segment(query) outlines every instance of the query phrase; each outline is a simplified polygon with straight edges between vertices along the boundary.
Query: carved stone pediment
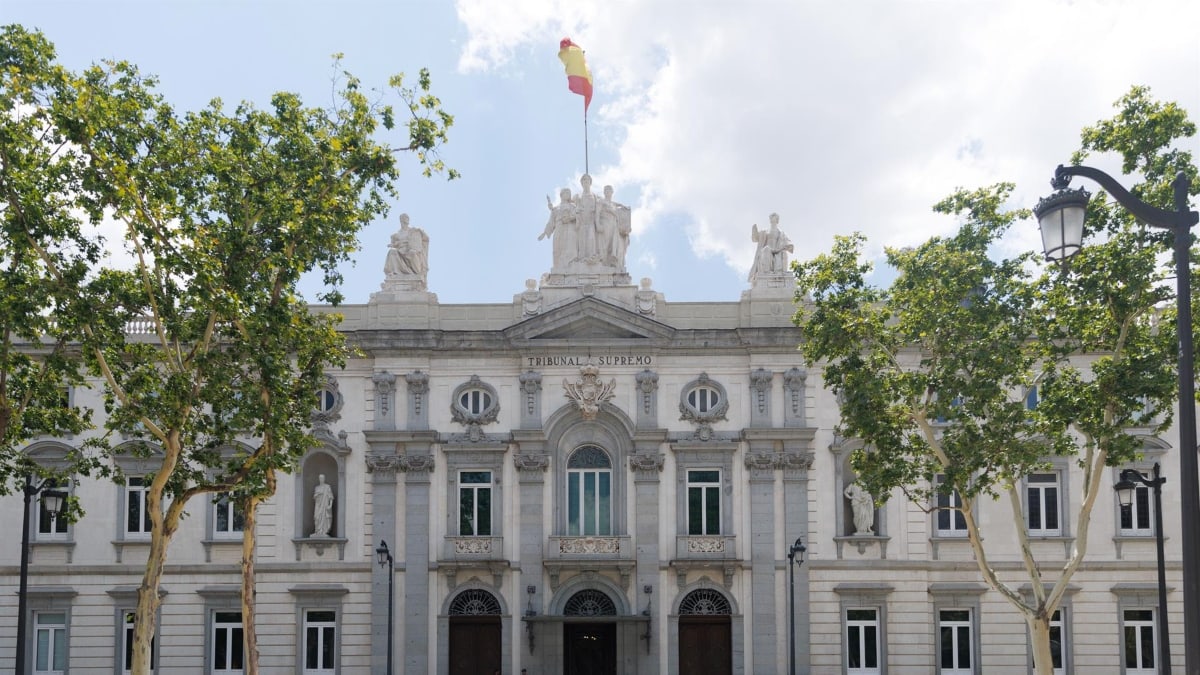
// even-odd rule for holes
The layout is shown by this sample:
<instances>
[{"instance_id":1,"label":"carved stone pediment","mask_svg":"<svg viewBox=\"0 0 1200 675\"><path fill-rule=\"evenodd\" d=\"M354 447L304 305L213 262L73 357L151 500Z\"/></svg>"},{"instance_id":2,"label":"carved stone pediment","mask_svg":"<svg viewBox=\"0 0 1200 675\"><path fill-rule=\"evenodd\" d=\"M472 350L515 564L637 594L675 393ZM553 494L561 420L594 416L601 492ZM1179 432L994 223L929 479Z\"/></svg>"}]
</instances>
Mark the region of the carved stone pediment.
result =
<instances>
[{"instance_id":1,"label":"carved stone pediment","mask_svg":"<svg viewBox=\"0 0 1200 675\"><path fill-rule=\"evenodd\" d=\"M668 342L676 330L652 319L593 297L585 297L579 300L557 307L505 329L506 337L515 342L563 339L623 339L647 342L646 347Z\"/></svg>"}]
</instances>

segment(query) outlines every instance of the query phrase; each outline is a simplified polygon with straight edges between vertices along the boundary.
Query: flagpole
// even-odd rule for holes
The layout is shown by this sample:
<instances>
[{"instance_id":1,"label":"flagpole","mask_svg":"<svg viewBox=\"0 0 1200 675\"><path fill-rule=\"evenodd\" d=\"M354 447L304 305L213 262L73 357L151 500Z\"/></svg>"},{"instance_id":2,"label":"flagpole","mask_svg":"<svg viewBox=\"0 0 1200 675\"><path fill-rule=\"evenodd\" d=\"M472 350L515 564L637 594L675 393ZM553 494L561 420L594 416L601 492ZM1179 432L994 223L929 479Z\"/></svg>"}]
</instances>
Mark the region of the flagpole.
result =
<instances>
[{"instance_id":1,"label":"flagpole","mask_svg":"<svg viewBox=\"0 0 1200 675\"><path fill-rule=\"evenodd\" d=\"M589 155L587 125L587 117L586 102L585 105L585 111L583 119L584 123L585 156L585 174L589 174Z\"/></svg>"}]
</instances>

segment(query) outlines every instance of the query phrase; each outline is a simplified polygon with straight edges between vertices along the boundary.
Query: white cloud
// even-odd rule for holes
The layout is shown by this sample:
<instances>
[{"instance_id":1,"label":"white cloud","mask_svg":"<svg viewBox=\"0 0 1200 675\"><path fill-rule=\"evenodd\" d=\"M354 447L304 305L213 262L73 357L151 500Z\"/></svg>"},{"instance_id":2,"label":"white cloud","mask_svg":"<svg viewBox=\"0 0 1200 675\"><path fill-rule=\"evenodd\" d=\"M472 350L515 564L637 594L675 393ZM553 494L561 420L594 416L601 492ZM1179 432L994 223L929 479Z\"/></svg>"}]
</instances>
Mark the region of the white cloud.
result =
<instances>
[{"instance_id":1,"label":"white cloud","mask_svg":"<svg viewBox=\"0 0 1200 675\"><path fill-rule=\"evenodd\" d=\"M459 66L465 70L494 68L510 62L520 50L568 35L587 48L598 91L593 114L619 138L618 163L593 171L625 192L641 188L635 211L635 234L673 214L692 224L687 234L697 256L718 255L743 273L752 259L749 227L777 211L800 259L828 250L833 234L861 230L877 245L911 245L954 224L929 212L931 206L958 186L975 187L1006 179L1018 183L1014 201L1028 207L1045 191L1054 166L1069 159L1082 127L1112 114L1111 104L1133 84L1148 84L1158 98L1175 100L1200 117L1200 51L1194 47L1199 2L927 2L807 3L773 2L597 2L457 0L458 14L468 33ZM1036 248L1038 235L1032 225L1012 234L1013 248Z\"/></svg>"}]
</instances>

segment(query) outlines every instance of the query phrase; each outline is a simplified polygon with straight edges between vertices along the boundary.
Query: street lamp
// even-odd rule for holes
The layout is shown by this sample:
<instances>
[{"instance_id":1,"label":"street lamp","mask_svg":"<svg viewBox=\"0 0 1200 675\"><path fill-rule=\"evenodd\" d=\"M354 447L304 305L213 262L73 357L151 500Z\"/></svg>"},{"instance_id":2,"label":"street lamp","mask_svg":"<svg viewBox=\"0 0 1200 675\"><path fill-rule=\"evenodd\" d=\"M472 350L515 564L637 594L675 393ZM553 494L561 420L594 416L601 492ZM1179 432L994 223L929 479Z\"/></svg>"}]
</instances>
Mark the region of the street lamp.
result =
<instances>
[{"instance_id":1,"label":"street lamp","mask_svg":"<svg viewBox=\"0 0 1200 675\"><path fill-rule=\"evenodd\" d=\"M794 574L795 568L803 563L803 555L806 550L801 538L798 537L788 551L790 587L789 598L789 675L795 675L795 587Z\"/></svg>"},{"instance_id":2,"label":"street lamp","mask_svg":"<svg viewBox=\"0 0 1200 675\"><path fill-rule=\"evenodd\" d=\"M34 487L32 475L27 474L23 490L23 523L21 545L21 554L19 578L16 648L16 673L25 673L28 575L30 526L31 520L31 503L34 497L41 493L41 501L43 506L53 519L61 513L67 496L65 492L52 489L55 485L54 479L47 478Z\"/></svg>"},{"instance_id":3,"label":"street lamp","mask_svg":"<svg viewBox=\"0 0 1200 675\"><path fill-rule=\"evenodd\" d=\"M1156 462L1153 467L1152 478L1134 469L1126 469L1121 472L1120 479L1114 486L1118 496L1122 509L1129 508L1132 503L1134 492L1138 485L1153 488L1154 496L1156 543L1157 549L1158 579L1159 624L1161 628L1161 635L1159 640L1161 668L1159 672L1167 675L1171 673L1170 641L1167 617L1167 605L1164 545L1161 486L1166 482L1166 478L1160 476L1160 466Z\"/></svg>"},{"instance_id":4,"label":"street lamp","mask_svg":"<svg viewBox=\"0 0 1200 675\"><path fill-rule=\"evenodd\" d=\"M1088 193L1068 189L1071 176L1082 176L1096 181L1118 202L1140 221L1153 227L1169 230L1173 234L1177 289L1177 330L1179 342L1178 382L1179 412L1179 438L1183 580L1184 632L1186 671L1189 675L1200 675L1200 527L1200 477L1198 473L1194 380L1195 376L1191 311L1190 260L1191 227L1200 221L1200 213L1188 209L1188 193L1191 183L1182 171L1173 180L1175 211L1169 211L1152 206L1138 199L1106 173L1090 167L1059 165L1051 184L1057 193L1040 201L1034 210L1039 221L1048 260L1061 260L1078 251L1082 243L1082 224Z\"/></svg>"},{"instance_id":5,"label":"street lamp","mask_svg":"<svg viewBox=\"0 0 1200 675\"><path fill-rule=\"evenodd\" d=\"M393 675L393 640L394 630L393 626L394 616L394 559L385 540L381 540L380 546L376 550L379 565L387 570L389 579L388 610L387 662L386 671L387 675Z\"/></svg>"}]
</instances>

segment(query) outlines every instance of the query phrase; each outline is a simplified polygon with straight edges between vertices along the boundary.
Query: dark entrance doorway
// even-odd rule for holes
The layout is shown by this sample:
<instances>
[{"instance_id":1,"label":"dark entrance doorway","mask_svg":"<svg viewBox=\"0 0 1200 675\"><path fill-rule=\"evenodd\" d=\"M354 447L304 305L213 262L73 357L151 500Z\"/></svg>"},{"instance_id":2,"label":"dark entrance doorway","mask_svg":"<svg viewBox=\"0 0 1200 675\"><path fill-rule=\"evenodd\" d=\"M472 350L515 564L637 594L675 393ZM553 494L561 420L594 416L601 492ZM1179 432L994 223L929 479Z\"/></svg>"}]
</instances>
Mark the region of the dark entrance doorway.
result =
<instances>
[{"instance_id":1,"label":"dark entrance doorway","mask_svg":"<svg viewBox=\"0 0 1200 675\"><path fill-rule=\"evenodd\" d=\"M563 671L565 675L617 675L616 624L601 617L616 616L616 606L606 594L599 590L587 589L574 594L565 603L563 613L565 617L586 617L594 620L564 623L564 666Z\"/></svg>"},{"instance_id":2,"label":"dark entrance doorway","mask_svg":"<svg viewBox=\"0 0 1200 675\"><path fill-rule=\"evenodd\" d=\"M565 658L564 671L565 675L616 675L616 623L585 623L573 624L564 624L564 636Z\"/></svg>"},{"instance_id":3,"label":"dark entrance doorway","mask_svg":"<svg viewBox=\"0 0 1200 675\"><path fill-rule=\"evenodd\" d=\"M491 675L502 667L502 630L499 604L491 594L485 591L472 589L465 591L455 598L450 608L448 644L449 652L449 675Z\"/></svg>"},{"instance_id":4,"label":"dark entrance doorway","mask_svg":"<svg viewBox=\"0 0 1200 675\"><path fill-rule=\"evenodd\" d=\"M710 589L699 589L688 594L681 603L679 621L679 672L691 675L728 675L732 673L731 607L728 601L720 592Z\"/></svg>"}]
</instances>

